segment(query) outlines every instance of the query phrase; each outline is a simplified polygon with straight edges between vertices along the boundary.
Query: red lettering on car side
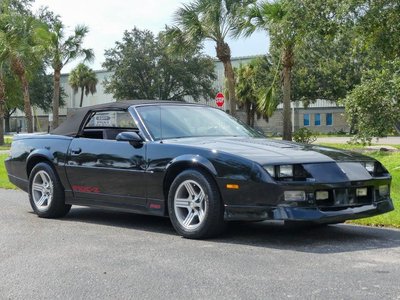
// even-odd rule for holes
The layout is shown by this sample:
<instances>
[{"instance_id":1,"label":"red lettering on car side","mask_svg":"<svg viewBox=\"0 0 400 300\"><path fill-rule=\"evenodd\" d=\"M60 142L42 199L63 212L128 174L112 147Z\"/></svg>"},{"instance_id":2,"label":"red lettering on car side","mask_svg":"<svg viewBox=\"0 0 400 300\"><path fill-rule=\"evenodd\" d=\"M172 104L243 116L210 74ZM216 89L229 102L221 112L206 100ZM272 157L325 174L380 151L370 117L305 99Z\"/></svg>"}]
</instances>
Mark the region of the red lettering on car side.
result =
<instances>
[{"instance_id":1,"label":"red lettering on car side","mask_svg":"<svg viewBox=\"0 0 400 300\"><path fill-rule=\"evenodd\" d=\"M100 193L100 191L99 187L93 186L87 186L73 185L72 188L72 190L76 192L89 193Z\"/></svg>"}]
</instances>

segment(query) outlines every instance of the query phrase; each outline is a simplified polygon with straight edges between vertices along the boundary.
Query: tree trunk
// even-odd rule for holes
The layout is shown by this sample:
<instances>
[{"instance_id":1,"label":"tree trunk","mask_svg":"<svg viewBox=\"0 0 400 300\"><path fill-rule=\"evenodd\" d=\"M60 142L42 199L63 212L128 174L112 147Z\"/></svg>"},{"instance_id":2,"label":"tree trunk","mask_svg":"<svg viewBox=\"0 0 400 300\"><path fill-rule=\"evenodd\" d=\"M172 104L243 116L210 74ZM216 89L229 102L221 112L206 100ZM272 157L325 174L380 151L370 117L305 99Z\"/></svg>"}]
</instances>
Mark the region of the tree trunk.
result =
<instances>
[{"instance_id":1,"label":"tree trunk","mask_svg":"<svg viewBox=\"0 0 400 300\"><path fill-rule=\"evenodd\" d=\"M17 57L13 57L11 61L11 65L14 72L19 78L21 82L22 86L24 103L24 109L25 117L27 125L27 132L32 134L33 130L33 125L32 110L30 101L29 88L29 84L24 63Z\"/></svg>"},{"instance_id":2,"label":"tree trunk","mask_svg":"<svg viewBox=\"0 0 400 300\"><path fill-rule=\"evenodd\" d=\"M229 45L223 41L217 42L216 50L218 59L223 63L224 67L224 71L225 77L227 81L229 96L229 101L230 113L232 116L236 116L236 101L235 82L235 78L234 73L231 62L231 53Z\"/></svg>"},{"instance_id":3,"label":"tree trunk","mask_svg":"<svg viewBox=\"0 0 400 300\"><path fill-rule=\"evenodd\" d=\"M58 68L54 70L53 81L53 85L54 89L53 94L53 108L52 106L53 120L51 125L51 129L55 129L59 124L59 112L60 92L60 85L61 69Z\"/></svg>"},{"instance_id":4,"label":"tree trunk","mask_svg":"<svg viewBox=\"0 0 400 300\"><path fill-rule=\"evenodd\" d=\"M10 116L7 114L4 115L5 127L4 132L8 132L12 131L10 129Z\"/></svg>"},{"instance_id":5,"label":"tree trunk","mask_svg":"<svg viewBox=\"0 0 400 300\"><path fill-rule=\"evenodd\" d=\"M81 108L83 104L84 89L84 87L82 87L81 90L80 105Z\"/></svg>"},{"instance_id":6,"label":"tree trunk","mask_svg":"<svg viewBox=\"0 0 400 300\"><path fill-rule=\"evenodd\" d=\"M246 124L250 126L251 126L251 103L247 101L245 102L246 116Z\"/></svg>"},{"instance_id":7,"label":"tree trunk","mask_svg":"<svg viewBox=\"0 0 400 300\"><path fill-rule=\"evenodd\" d=\"M4 145L5 142L4 137L4 125L3 127L4 121L4 105L0 105L0 145Z\"/></svg>"},{"instance_id":8,"label":"tree trunk","mask_svg":"<svg viewBox=\"0 0 400 300\"><path fill-rule=\"evenodd\" d=\"M256 104L252 103L251 105L251 109L250 111L251 113L250 116L251 114L250 125L253 129L254 127L255 118L256 108Z\"/></svg>"},{"instance_id":9,"label":"tree trunk","mask_svg":"<svg viewBox=\"0 0 400 300\"><path fill-rule=\"evenodd\" d=\"M24 111L27 124L27 132L29 133L33 133L33 126L32 109L30 101L29 88L29 84L25 73L23 73L20 78L22 85L23 89L24 107Z\"/></svg>"},{"instance_id":10,"label":"tree trunk","mask_svg":"<svg viewBox=\"0 0 400 300\"><path fill-rule=\"evenodd\" d=\"M4 132L3 123L4 117L5 99L5 86L2 75L0 73L0 145L4 145Z\"/></svg>"},{"instance_id":11,"label":"tree trunk","mask_svg":"<svg viewBox=\"0 0 400 300\"><path fill-rule=\"evenodd\" d=\"M5 128L5 132L10 132L11 130L10 121L10 117L11 119L12 114L14 114L16 110L16 108L15 108L11 110L10 110L6 108L4 111Z\"/></svg>"},{"instance_id":12,"label":"tree trunk","mask_svg":"<svg viewBox=\"0 0 400 300\"><path fill-rule=\"evenodd\" d=\"M292 141L292 133L291 110L291 72L293 65L293 50L291 46L286 46L283 51L282 56L282 62L283 66L282 77L283 85L282 83L283 97L283 140Z\"/></svg>"}]
</instances>

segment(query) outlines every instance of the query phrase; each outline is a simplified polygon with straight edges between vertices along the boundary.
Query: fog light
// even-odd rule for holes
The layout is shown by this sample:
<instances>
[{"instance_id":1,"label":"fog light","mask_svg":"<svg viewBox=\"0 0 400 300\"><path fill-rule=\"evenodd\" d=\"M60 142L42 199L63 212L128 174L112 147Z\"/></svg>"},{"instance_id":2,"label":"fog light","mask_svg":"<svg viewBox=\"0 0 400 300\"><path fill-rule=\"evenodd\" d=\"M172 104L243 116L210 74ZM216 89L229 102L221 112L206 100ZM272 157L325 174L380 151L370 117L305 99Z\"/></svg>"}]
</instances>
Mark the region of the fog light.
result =
<instances>
[{"instance_id":1,"label":"fog light","mask_svg":"<svg viewBox=\"0 0 400 300\"><path fill-rule=\"evenodd\" d=\"M329 199L329 192L327 191L317 191L316 194L316 200L325 200Z\"/></svg>"},{"instance_id":2,"label":"fog light","mask_svg":"<svg viewBox=\"0 0 400 300\"><path fill-rule=\"evenodd\" d=\"M304 191L285 191L284 193L284 197L285 201L304 201L306 200L306 196Z\"/></svg>"},{"instance_id":3,"label":"fog light","mask_svg":"<svg viewBox=\"0 0 400 300\"><path fill-rule=\"evenodd\" d=\"M368 191L367 188L357 188L356 190L356 194L358 197L362 197L367 196Z\"/></svg>"},{"instance_id":4,"label":"fog light","mask_svg":"<svg viewBox=\"0 0 400 300\"><path fill-rule=\"evenodd\" d=\"M383 185L379 186L379 195L382 196L388 196L389 194L389 186L387 185Z\"/></svg>"}]
</instances>

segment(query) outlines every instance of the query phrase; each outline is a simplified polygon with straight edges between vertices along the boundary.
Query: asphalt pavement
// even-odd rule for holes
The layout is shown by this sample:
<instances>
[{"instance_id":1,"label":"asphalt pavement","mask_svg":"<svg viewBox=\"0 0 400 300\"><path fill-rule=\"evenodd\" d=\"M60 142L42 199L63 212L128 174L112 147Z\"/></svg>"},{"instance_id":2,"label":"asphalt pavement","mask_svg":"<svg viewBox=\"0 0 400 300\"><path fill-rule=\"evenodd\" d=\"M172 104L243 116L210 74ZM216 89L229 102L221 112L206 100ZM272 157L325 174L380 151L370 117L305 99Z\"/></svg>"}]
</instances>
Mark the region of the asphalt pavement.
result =
<instances>
[{"instance_id":1,"label":"asphalt pavement","mask_svg":"<svg viewBox=\"0 0 400 300\"><path fill-rule=\"evenodd\" d=\"M80 207L74 207L66 218L55 220L41 219L32 213L25 193L18 191L0 190L0 299L259 299L400 299L400 230L338 225L318 229L288 228L278 223L261 222L231 225L227 233L218 239L200 241L183 239L175 233L168 219Z\"/></svg>"}]
</instances>

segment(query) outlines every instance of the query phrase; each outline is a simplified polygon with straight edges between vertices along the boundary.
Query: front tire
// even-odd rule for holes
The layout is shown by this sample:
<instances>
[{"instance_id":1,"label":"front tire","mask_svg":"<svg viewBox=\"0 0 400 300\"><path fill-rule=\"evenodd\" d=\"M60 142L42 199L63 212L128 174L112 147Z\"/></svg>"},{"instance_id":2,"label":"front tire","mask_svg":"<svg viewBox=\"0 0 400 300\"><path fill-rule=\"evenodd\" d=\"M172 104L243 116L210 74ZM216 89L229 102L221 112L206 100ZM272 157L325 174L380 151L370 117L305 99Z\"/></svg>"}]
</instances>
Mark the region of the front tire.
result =
<instances>
[{"instance_id":1,"label":"front tire","mask_svg":"<svg viewBox=\"0 0 400 300\"><path fill-rule=\"evenodd\" d=\"M57 175L52 167L47 163L38 163L31 172L29 178L29 197L31 206L33 210L39 217L48 218L56 218L65 216L69 212L71 205L65 204L65 197L64 190Z\"/></svg>"},{"instance_id":2,"label":"front tire","mask_svg":"<svg viewBox=\"0 0 400 300\"><path fill-rule=\"evenodd\" d=\"M170 188L168 196L168 205L169 215L173 226L177 232L185 238L198 239L211 237L222 233L226 226L223 215L224 213L223 204L216 184L213 178L207 174L194 169L190 169L183 172L178 175L173 182Z\"/></svg>"}]
</instances>

